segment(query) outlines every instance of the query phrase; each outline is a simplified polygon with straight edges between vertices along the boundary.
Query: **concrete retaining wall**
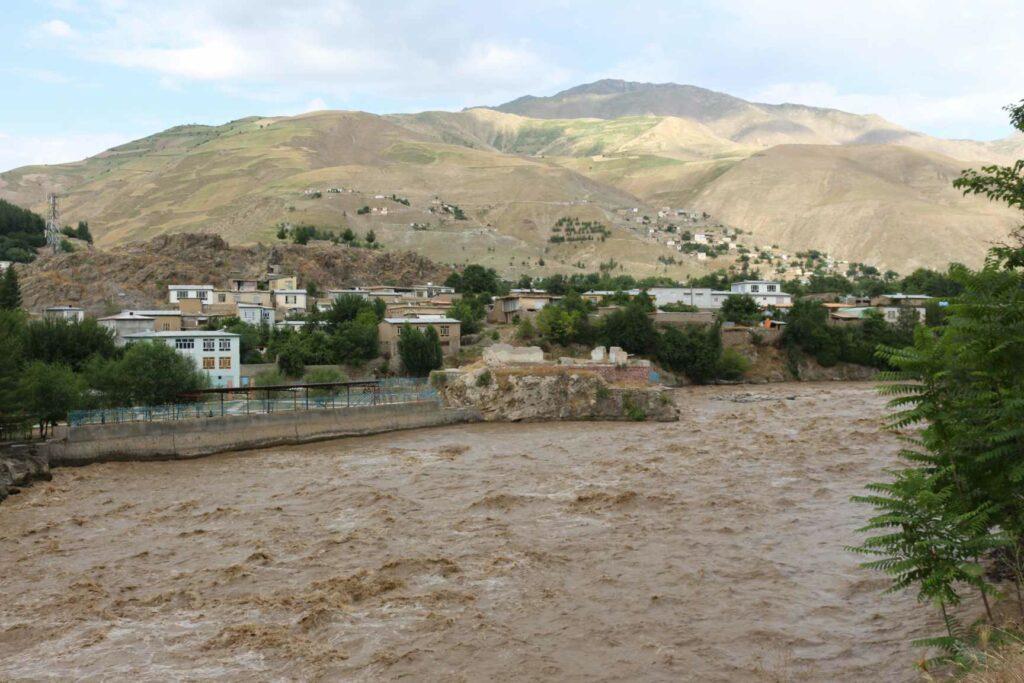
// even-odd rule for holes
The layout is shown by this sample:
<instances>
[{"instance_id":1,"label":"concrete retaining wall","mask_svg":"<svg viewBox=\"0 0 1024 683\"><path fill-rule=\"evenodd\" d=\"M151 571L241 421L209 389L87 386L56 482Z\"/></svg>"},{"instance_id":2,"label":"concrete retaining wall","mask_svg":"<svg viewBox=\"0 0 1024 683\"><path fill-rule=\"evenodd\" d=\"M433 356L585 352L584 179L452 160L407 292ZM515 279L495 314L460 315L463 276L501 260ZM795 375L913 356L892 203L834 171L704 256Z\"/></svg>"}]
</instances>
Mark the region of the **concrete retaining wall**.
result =
<instances>
[{"instance_id":1,"label":"concrete retaining wall","mask_svg":"<svg viewBox=\"0 0 1024 683\"><path fill-rule=\"evenodd\" d=\"M153 460L197 457L220 452L308 442L339 437L477 421L482 419L478 410L467 408L445 408L434 401L382 406L285 412L266 415L232 416L189 420L78 426L69 428L64 438L46 443L45 448L51 465L78 465L117 460Z\"/></svg>"}]
</instances>

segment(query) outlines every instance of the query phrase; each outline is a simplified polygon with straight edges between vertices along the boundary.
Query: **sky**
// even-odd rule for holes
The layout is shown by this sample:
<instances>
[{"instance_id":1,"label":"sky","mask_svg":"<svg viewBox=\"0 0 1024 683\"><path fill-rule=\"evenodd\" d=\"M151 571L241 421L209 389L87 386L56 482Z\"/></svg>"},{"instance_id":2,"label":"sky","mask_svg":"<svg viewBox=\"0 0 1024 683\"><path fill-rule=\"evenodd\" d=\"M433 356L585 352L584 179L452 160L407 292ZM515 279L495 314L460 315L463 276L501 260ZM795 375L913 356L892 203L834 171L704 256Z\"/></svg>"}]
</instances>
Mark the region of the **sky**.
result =
<instances>
[{"instance_id":1,"label":"sky","mask_svg":"<svg viewBox=\"0 0 1024 683\"><path fill-rule=\"evenodd\" d=\"M352 109L388 113L499 104L524 94L543 95L602 78L692 84L760 102L790 102L877 114L909 128L944 137L994 139L1011 134L1002 106L1024 98L1024 3L1020 0L856 0L810 0L520 1L513 3L462 1L227 0L0 0L0 171L26 164L73 161L136 138L184 123L217 124L245 116L296 114L317 109Z\"/></svg>"}]
</instances>

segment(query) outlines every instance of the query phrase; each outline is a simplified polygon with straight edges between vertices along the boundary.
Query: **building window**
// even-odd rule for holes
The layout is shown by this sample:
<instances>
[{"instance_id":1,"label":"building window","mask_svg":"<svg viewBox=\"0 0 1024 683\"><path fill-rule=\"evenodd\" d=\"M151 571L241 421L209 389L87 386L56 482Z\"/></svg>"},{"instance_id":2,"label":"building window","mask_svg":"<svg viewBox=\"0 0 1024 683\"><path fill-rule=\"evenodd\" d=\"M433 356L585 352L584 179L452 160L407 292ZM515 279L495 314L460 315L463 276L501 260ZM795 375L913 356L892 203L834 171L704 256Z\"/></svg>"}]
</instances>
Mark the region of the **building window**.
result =
<instances>
[{"instance_id":1,"label":"building window","mask_svg":"<svg viewBox=\"0 0 1024 683\"><path fill-rule=\"evenodd\" d=\"M226 294L224 293L219 293L218 296L218 301L222 303L226 302Z\"/></svg>"},{"instance_id":2,"label":"building window","mask_svg":"<svg viewBox=\"0 0 1024 683\"><path fill-rule=\"evenodd\" d=\"M445 337L449 336L449 326L445 325L441 325L443 326L440 326L440 336Z\"/></svg>"},{"instance_id":3,"label":"building window","mask_svg":"<svg viewBox=\"0 0 1024 683\"><path fill-rule=\"evenodd\" d=\"M202 361L202 365L203 369L211 370L215 368L215 357L203 357Z\"/></svg>"},{"instance_id":4,"label":"building window","mask_svg":"<svg viewBox=\"0 0 1024 683\"><path fill-rule=\"evenodd\" d=\"M751 285L750 287L750 291L754 293L759 292L759 285Z\"/></svg>"},{"instance_id":5,"label":"building window","mask_svg":"<svg viewBox=\"0 0 1024 683\"><path fill-rule=\"evenodd\" d=\"M219 357L219 369L231 369L231 357Z\"/></svg>"},{"instance_id":6,"label":"building window","mask_svg":"<svg viewBox=\"0 0 1024 683\"><path fill-rule=\"evenodd\" d=\"M208 297L208 292L205 290L200 290L198 293L198 298L201 300L206 300Z\"/></svg>"},{"instance_id":7,"label":"building window","mask_svg":"<svg viewBox=\"0 0 1024 683\"><path fill-rule=\"evenodd\" d=\"M203 339L203 352L211 352L215 350L215 339Z\"/></svg>"},{"instance_id":8,"label":"building window","mask_svg":"<svg viewBox=\"0 0 1024 683\"><path fill-rule=\"evenodd\" d=\"M231 351L231 339L219 339L219 351Z\"/></svg>"},{"instance_id":9,"label":"building window","mask_svg":"<svg viewBox=\"0 0 1024 683\"><path fill-rule=\"evenodd\" d=\"M294 295L286 295L285 298L285 303L288 304L292 304L296 303L296 296Z\"/></svg>"},{"instance_id":10,"label":"building window","mask_svg":"<svg viewBox=\"0 0 1024 683\"><path fill-rule=\"evenodd\" d=\"M767 285L767 291L770 292L776 292L777 290L777 286L775 285Z\"/></svg>"},{"instance_id":11,"label":"building window","mask_svg":"<svg viewBox=\"0 0 1024 683\"><path fill-rule=\"evenodd\" d=\"M194 339L190 338L175 338L175 348L185 350L190 349L194 349Z\"/></svg>"}]
</instances>

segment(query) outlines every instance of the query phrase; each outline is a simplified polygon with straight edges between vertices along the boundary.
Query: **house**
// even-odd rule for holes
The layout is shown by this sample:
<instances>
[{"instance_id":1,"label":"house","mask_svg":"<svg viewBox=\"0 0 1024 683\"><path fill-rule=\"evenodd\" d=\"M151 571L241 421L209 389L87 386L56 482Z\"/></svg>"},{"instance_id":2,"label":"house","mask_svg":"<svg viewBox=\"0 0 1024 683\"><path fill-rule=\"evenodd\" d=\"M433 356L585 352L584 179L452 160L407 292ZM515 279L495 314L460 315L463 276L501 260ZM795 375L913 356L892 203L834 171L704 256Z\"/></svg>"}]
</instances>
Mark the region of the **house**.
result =
<instances>
[{"instance_id":1,"label":"house","mask_svg":"<svg viewBox=\"0 0 1024 683\"><path fill-rule=\"evenodd\" d=\"M157 310L137 310L123 311L122 313L129 313L137 316L150 317L154 319L153 331L177 331L183 329L181 312L177 310L155 309Z\"/></svg>"},{"instance_id":2,"label":"house","mask_svg":"<svg viewBox=\"0 0 1024 683\"><path fill-rule=\"evenodd\" d=\"M212 387L240 387L239 363L240 355L240 335L221 331L190 330L165 332L157 331L135 333L124 335L127 342L143 342L164 343L175 349L178 353L191 359L200 370L206 374Z\"/></svg>"},{"instance_id":3,"label":"house","mask_svg":"<svg viewBox=\"0 0 1024 683\"><path fill-rule=\"evenodd\" d=\"M182 299L198 299L202 301L209 301L215 288L213 285L168 285L169 295L169 303L176 304Z\"/></svg>"},{"instance_id":4,"label":"house","mask_svg":"<svg viewBox=\"0 0 1024 683\"><path fill-rule=\"evenodd\" d=\"M260 280L252 278L232 278L228 280L229 284L229 289L234 292L249 291L259 290Z\"/></svg>"},{"instance_id":5,"label":"house","mask_svg":"<svg viewBox=\"0 0 1024 683\"><path fill-rule=\"evenodd\" d=\"M270 290L298 290L297 277L293 275L287 276L279 274L268 274L266 281L266 288Z\"/></svg>"},{"instance_id":6,"label":"house","mask_svg":"<svg viewBox=\"0 0 1024 683\"><path fill-rule=\"evenodd\" d=\"M5 273L8 268L10 268L14 261L4 260L0 260L0 274Z\"/></svg>"},{"instance_id":7,"label":"house","mask_svg":"<svg viewBox=\"0 0 1024 683\"><path fill-rule=\"evenodd\" d=\"M776 281L748 280L735 283L730 288L732 293L751 296L760 306L792 307L792 295L782 291L781 283Z\"/></svg>"},{"instance_id":8,"label":"house","mask_svg":"<svg viewBox=\"0 0 1024 683\"><path fill-rule=\"evenodd\" d=\"M126 342L125 335L145 332L151 332L155 330L156 318L152 316L141 315L131 311L123 311L116 315L104 317L98 320L99 325L114 332L116 346L124 346Z\"/></svg>"},{"instance_id":9,"label":"house","mask_svg":"<svg viewBox=\"0 0 1024 683\"><path fill-rule=\"evenodd\" d=\"M385 310L385 315L389 317L398 317L432 315L445 315L452 305L450 300L438 298L434 300L402 299L387 304Z\"/></svg>"},{"instance_id":10,"label":"house","mask_svg":"<svg viewBox=\"0 0 1024 683\"><path fill-rule=\"evenodd\" d=\"M265 325L273 325L275 318L275 309L271 307L257 304L246 304L240 303L236 305L238 318L243 322L248 324L258 326Z\"/></svg>"},{"instance_id":11,"label":"house","mask_svg":"<svg viewBox=\"0 0 1024 683\"><path fill-rule=\"evenodd\" d=\"M80 322L84 320L85 312L83 308L67 305L56 306L45 308L43 312L43 317L52 320L63 320L71 322Z\"/></svg>"},{"instance_id":12,"label":"house","mask_svg":"<svg viewBox=\"0 0 1024 683\"><path fill-rule=\"evenodd\" d=\"M509 324L527 317L534 317L540 310L553 301L558 300L562 296L550 294L543 290L525 289L512 289L509 295L495 297L490 311L488 315L488 322Z\"/></svg>"},{"instance_id":13,"label":"house","mask_svg":"<svg viewBox=\"0 0 1024 683\"><path fill-rule=\"evenodd\" d=\"M303 329L307 325L307 321L303 319L293 319L291 320L283 320L275 322L275 329L280 330L289 330L297 332Z\"/></svg>"},{"instance_id":14,"label":"house","mask_svg":"<svg viewBox=\"0 0 1024 683\"><path fill-rule=\"evenodd\" d=\"M257 290L253 291L247 291L233 292L233 299L236 304L245 304L258 305L266 307L273 307L273 295L271 291L267 290Z\"/></svg>"},{"instance_id":15,"label":"house","mask_svg":"<svg viewBox=\"0 0 1024 683\"><path fill-rule=\"evenodd\" d=\"M404 326L409 325L423 332L428 327L433 327L436 331L441 343L442 355L447 356L457 354L460 348L461 324L459 320L441 315L386 317L378 326L378 336L381 353L389 359L389 368L398 369L401 363L398 345Z\"/></svg>"},{"instance_id":16,"label":"house","mask_svg":"<svg viewBox=\"0 0 1024 683\"><path fill-rule=\"evenodd\" d=\"M293 313L300 312L304 313L307 309L307 291L303 289L288 288L290 289L273 289L273 297L274 307L286 315Z\"/></svg>"}]
</instances>

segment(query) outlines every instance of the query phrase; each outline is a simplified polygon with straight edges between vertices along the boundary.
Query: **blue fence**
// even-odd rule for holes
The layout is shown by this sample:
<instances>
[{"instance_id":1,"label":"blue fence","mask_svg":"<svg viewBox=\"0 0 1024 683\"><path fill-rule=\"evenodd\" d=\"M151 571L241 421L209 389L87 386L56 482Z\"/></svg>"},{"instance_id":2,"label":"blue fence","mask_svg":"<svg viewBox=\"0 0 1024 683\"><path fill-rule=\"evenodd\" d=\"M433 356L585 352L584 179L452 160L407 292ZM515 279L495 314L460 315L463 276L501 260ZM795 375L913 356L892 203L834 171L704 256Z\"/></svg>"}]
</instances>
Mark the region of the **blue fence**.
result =
<instances>
[{"instance_id":1,"label":"blue fence","mask_svg":"<svg viewBox=\"0 0 1024 683\"><path fill-rule=\"evenodd\" d=\"M437 391L422 380L406 378L392 378L381 380L361 382L265 387L248 387L196 394L199 400L193 402L151 406L141 406L72 411L67 418L70 426L198 419L237 415L267 414L305 410L340 409L440 400Z\"/></svg>"}]
</instances>

